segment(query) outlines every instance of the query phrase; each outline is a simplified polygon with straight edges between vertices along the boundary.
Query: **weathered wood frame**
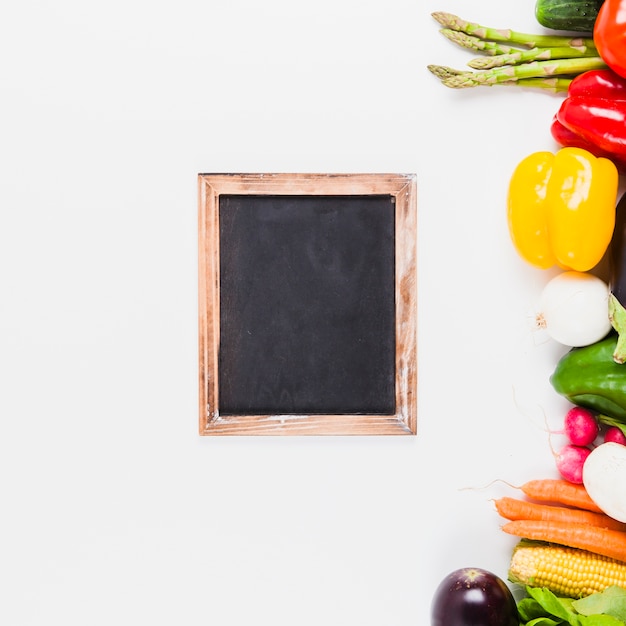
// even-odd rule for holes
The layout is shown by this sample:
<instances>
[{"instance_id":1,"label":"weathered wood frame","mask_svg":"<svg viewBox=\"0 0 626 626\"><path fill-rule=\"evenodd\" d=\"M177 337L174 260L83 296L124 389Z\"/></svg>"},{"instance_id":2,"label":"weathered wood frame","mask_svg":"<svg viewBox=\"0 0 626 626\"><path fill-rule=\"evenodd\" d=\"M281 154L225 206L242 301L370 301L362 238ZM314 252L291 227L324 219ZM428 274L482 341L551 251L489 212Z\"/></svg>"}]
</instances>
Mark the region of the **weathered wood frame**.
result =
<instances>
[{"instance_id":1,"label":"weathered wood frame","mask_svg":"<svg viewBox=\"0 0 626 626\"><path fill-rule=\"evenodd\" d=\"M415 174L199 174L199 194L199 435L414 435L417 431L417 283L416 251L417 229L417 190ZM395 379L396 411L394 415L220 415L218 392L218 359L220 328L219 311L219 197L223 194L277 195L392 195L395 199L395 289L396 375Z\"/></svg>"}]
</instances>

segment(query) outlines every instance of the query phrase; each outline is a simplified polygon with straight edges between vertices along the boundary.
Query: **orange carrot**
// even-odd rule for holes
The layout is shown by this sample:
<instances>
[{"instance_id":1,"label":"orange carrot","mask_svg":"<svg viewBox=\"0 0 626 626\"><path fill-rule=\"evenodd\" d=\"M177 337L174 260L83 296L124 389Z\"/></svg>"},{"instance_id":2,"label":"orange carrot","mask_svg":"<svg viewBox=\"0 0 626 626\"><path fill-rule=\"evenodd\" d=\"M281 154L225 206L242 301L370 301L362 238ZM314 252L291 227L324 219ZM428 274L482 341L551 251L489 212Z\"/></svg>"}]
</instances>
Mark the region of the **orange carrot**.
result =
<instances>
[{"instance_id":1,"label":"orange carrot","mask_svg":"<svg viewBox=\"0 0 626 626\"><path fill-rule=\"evenodd\" d=\"M503 532L527 539L543 541L585 550L626 562L626 533L582 524L548 521L524 520L506 522L502 527Z\"/></svg>"},{"instance_id":2,"label":"orange carrot","mask_svg":"<svg viewBox=\"0 0 626 626\"><path fill-rule=\"evenodd\" d=\"M590 497L583 484L576 484L560 479L539 479L530 481L521 486L521 490L529 498L543 502L552 502L561 505L574 507L597 512L602 512L601 510Z\"/></svg>"},{"instance_id":3,"label":"orange carrot","mask_svg":"<svg viewBox=\"0 0 626 626\"><path fill-rule=\"evenodd\" d=\"M512 520L558 521L563 522L587 524L604 528L622 531L626 531L626 524L612 518L605 514L586 510L555 505L541 504L508 497L503 497L495 500L496 511L505 519Z\"/></svg>"}]
</instances>

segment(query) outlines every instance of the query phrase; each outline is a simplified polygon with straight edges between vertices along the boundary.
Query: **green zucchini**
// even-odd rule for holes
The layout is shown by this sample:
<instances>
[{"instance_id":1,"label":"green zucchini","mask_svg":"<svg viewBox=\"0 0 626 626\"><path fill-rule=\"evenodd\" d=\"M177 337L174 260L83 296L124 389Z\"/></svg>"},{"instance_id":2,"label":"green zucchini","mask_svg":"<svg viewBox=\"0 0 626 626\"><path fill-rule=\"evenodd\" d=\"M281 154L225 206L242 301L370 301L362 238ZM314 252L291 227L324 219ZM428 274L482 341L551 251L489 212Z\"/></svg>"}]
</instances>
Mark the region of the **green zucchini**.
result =
<instances>
[{"instance_id":1,"label":"green zucchini","mask_svg":"<svg viewBox=\"0 0 626 626\"><path fill-rule=\"evenodd\" d=\"M592 33L598 12L604 0L537 0L535 8L535 15L538 22L548 29Z\"/></svg>"}]
</instances>

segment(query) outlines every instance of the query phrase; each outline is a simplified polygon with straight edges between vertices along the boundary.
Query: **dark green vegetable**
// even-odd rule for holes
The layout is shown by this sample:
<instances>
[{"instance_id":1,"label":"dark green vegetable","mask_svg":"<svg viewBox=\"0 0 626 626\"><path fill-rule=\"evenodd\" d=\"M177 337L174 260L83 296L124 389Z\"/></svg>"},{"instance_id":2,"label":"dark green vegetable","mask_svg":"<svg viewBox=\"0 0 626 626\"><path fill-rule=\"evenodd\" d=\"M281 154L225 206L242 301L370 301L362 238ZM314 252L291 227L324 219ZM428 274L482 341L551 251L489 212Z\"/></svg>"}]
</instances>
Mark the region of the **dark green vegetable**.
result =
<instances>
[{"instance_id":1,"label":"dark green vegetable","mask_svg":"<svg viewBox=\"0 0 626 626\"><path fill-rule=\"evenodd\" d=\"M597 15L603 0L537 0L535 8L535 15L538 22L546 28L557 30L592 33Z\"/></svg>"},{"instance_id":2,"label":"dark green vegetable","mask_svg":"<svg viewBox=\"0 0 626 626\"><path fill-rule=\"evenodd\" d=\"M626 424L626 365L616 363L613 356L617 341L617 334L612 332L604 339L588 346L572 349L560 359L550 379L552 385L556 392L565 397L573 404L591 409Z\"/></svg>"}]
</instances>

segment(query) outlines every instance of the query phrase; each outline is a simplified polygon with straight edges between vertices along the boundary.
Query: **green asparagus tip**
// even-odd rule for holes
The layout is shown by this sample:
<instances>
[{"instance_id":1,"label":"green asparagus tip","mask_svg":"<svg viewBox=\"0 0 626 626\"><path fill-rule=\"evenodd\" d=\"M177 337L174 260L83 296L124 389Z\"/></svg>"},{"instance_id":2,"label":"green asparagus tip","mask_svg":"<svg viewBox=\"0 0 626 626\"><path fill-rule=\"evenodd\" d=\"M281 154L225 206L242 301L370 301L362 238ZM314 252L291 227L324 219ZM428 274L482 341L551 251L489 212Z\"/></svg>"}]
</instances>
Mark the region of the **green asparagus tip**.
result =
<instances>
[{"instance_id":1,"label":"green asparagus tip","mask_svg":"<svg viewBox=\"0 0 626 626\"><path fill-rule=\"evenodd\" d=\"M463 20L458 17L448 12L439 11L431 13L431 15L438 23L447 28L451 28L458 31L458 27L456 27L456 23Z\"/></svg>"},{"instance_id":2,"label":"green asparagus tip","mask_svg":"<svg viewBox=\"0 0 626 626\"><path fill-rule=\"evenodd\" d=\"M449 28L441 28L440 33L449 40L462 47L474 50L480 49L479 47L482 41L479 38L471 36L459 31Z\"/></svg>"},{"instance_id":3,"label":"green asparagus tip","mask_svg":"<svg viewBox=\"0 0 626 626\"><path fill-rule=\"evenodd\" d=\"M447 66L437 65L432 64L427 66L427 69L438 78L442 80L449 79L447 78L473 73L469 71L458 70Z\"/></svg>"},{"instance_id":4,"label":"green asparagus tip","mask_svg":"<svg viewBox=\"0 0 626 626\"><path fill-rule=\"evenodd\" d=\"M474 87L481 85L489 86L493 83L485 82L481 82L477 81L471 76L465 76L460 74L458 75L452 75L442 78L442 84L447 87L455 89L469 88Z\"/></svg>"},{"instance_id":5,"label":"green asparagus tip","mask_svg":"<svg viewBox=\"0 0 626 626\"><path fill-rule=\"evenodd\" d=\"M481 57L476 57L469 62L468 61L468 66L474 69L480 70L491 69L498 67L502 67L506 65L515 64L519 62L519 54L510 54L506 55Z\"/></svg>"}]
</instances>

